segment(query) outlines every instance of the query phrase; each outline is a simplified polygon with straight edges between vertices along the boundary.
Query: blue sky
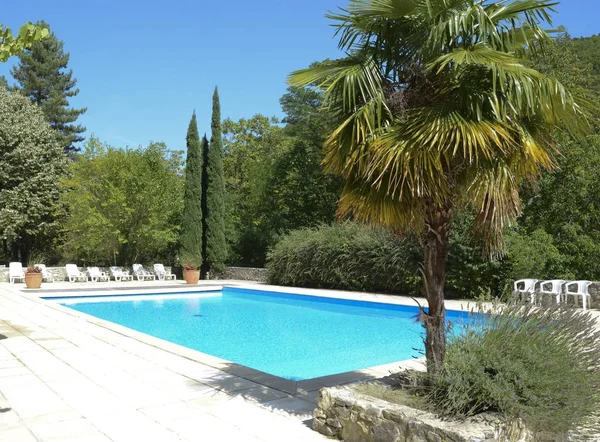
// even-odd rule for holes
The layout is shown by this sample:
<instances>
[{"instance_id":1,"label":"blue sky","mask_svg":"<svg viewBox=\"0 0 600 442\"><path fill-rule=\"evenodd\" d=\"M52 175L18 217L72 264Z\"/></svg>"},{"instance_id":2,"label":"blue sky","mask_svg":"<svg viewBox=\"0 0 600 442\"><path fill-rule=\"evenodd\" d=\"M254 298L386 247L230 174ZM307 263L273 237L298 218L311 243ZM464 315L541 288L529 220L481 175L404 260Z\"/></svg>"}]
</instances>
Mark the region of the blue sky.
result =
<instances>
[{"instance_id":1,"label":"blue sky","mask_svg":"<svg viewBox=\"0 0 600 442\"><path fill-rule=\"evenodd\" d=\"M0 21L14 29L26 21L46 20L71 54L70 65L81 91L71 102L73 106L89 108L79 121L102 140L116 146L135 146L153 141L164 141L172 149L184 149L186 131L192 111L196 110L201 133L210 131L211 96L215 85L219 87L223 117L237 119L257 114L281 116L279 99L286 89L286 76L290 71L305 67L313 61L339 56L332 30L324 16L325 12L346 4L346 0L233 0L216 2L183 0L160 2L153 0L55 0L30 0L26 2L13 2L3 5ZM600 32L596 11L598 0L562 0L554 23L565 25L573 36L588 36ZM0 66L0 72L10 79L9 70L14 58Z\"/></svg>"}]
</instances>

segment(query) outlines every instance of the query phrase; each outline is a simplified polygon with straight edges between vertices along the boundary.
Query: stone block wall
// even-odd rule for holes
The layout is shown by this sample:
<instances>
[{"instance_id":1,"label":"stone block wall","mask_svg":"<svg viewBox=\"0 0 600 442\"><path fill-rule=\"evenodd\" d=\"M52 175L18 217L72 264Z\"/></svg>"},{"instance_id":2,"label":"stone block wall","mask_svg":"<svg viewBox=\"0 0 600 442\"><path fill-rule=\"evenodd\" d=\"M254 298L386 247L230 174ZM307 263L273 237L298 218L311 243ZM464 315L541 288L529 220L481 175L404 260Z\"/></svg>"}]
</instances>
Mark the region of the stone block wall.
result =
<instances>
[{"instance_id":1,"label":"stone block wall","mask_svg":"<svg viewBox=\"0 0 600 442\"><path fill-rule=\"evenodd\" d=\"M267 270L263 268L235 267L227 267L222 272L216 273L210 278L221 280L241 280L263 282L267 282Z\"/></svg>"},{"instance_id":2,"label":"stone block wall","mask_svg":"<svg viewBox=\"0 0 600 442\"><path fill-rule=\"evenodd\" d=\"M503 427L495 416L489 415L476 420L453 421L441 420L431 413L392 403L357 393L347 388L333 387L321 390L321 397L318 402L318 407L314 413L313 429L326 436L348 442L484 442L515 441L526 442L533 441L531 434L518 423L508 427Z\"/></svg>"},{"instance_id":3,"label":"stone block wall","mask_svg":"<svg viewBox=\"0 0 600 442\"><path fill-rule=\"evenodd\" d=\"M267 270L263 268L229 267L227 267L223 272L215 273L212 277L212 279L224 280L240 280L266 282L267 276ZM47 267L48 272L52 274L56 281L66 281L67 279L66 271L64 266L60 267ZM8 267L0 267L0 282L9 282L9 271ZM100 267L100 270L105 272L106 274L110 274L109 267ZM133 274L132 268L123 266L122 268ZM171 271L171 266L165 266L167 272ZM149 265L145 267L152 272L152 265ZM80 271L85 271L85 267L78 267ZM181 279L181 275L177 278Z\"/></svg>"}]
</instances>

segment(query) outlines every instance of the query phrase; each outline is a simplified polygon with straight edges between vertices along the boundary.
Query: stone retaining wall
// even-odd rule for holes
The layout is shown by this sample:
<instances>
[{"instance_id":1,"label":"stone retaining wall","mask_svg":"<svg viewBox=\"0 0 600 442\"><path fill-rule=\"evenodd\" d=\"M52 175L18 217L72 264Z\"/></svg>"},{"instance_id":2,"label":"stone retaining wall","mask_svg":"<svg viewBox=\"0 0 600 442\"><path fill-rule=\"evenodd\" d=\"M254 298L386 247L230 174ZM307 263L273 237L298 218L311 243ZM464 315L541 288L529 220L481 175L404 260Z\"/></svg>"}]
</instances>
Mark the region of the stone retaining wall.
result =
<instances>
[{"instance_id":1,"label":"stone retaining wall","mask_svg":"<svg viewBox=\"0 0 600 442\"><path fill-rule=\"evenodd\" d=\"M267 270L263 268L235 267L227 267L224 271L214 274L214 279L223 280L241 280L263 282L267 282Z\"/></svg>"},{"instance_id":2,"label":"stone retaining wall","mask_svg":"<svg viewBox=\"0 0 600 442\"><path fill-rule=\"evenodd\" d=\"M532 435L518 424L505 429L493 415L484 416L477 420L453 421L442 421L433 414L360 394L346 388L333 387L321 390L321 397L318 402L318 407L314 413L313 429L326 436L349 442L496 442L513 441L526 442L533 441Z\"/></svg>"}]
</instances>

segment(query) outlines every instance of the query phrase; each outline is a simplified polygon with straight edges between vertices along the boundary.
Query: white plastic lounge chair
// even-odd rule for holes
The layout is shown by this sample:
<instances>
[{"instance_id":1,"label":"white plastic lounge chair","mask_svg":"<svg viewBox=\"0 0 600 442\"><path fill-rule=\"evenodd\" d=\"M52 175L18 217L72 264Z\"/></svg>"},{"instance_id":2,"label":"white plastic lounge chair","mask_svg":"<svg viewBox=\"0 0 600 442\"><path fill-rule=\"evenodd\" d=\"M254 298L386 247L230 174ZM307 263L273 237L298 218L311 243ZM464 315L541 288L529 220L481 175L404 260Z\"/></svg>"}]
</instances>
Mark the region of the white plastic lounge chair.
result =
<instances>
[{"instance_id":1,"label":"white plastic lounge chair","mask_svg":"<svg viewBox=\"0 0 600 442\"><path fill-rule=\"evenodd\" d=\"M577 297L582 297L582 305L584 312L587 308L589 299L591 305L591 296L588 291L589 286L593 283L591 281L583 280L578 281L568 281L565 285L565 289L564 294L566 301L569 296L575 297L576 305L578 305Z\"/></svg>"},{"instance_id":2,"label":"white plastic lounge chair","mask_svg":"<svg viewBox=\"0 0 600 442\"><path fill-rule=\"evenodd\" d=\"M46 267L45 264L35 264L34 267L37 267L41 269L42 277L42 281L50 282L54 282L54 276L48 272Z\"/></svg>"},{"instance_id":3,"label":"white plastic lounge chair","mask_svg":"<svg viewBox=\"0 0 600 442\"><path fill-rule=\"evenodd\" d=\"M133 275L129 274L129 272L127 271L122 270L121 267L115 266L111 266L110 269L111 276L114 277L115 281L133 281Z\"/></svg>"},{"instance_id":4,"label":"white plastic lounge chair","mask_svg":"<svg viewBox=\"0 0 600 442\"><path fill-rule=\"evenodd\" d=\"M541 281L539 284L540 301L544 295L548 295L555 296L557 304L561 302L563 291L563 284L568 281L556 279L552 280Z\"/></svg>"},{"instance_id":5,"label":"white plastic lounge chair","mask_svg":"<svg viewBox=\"0 0 600 442\"><path fill-rule=\"evenodd\" d=\"M138 264L133 264L133 272L136 277L137 277L138 281L149 279L154 280L156 279L154 274L151 273L142 266L144 265Z\"/></svg>"},{"instance_id":6,"label":"white plastic lounge chair","mask_svg":"<svg viewBox=\"0 0 600 442\"><path fill-rule=\"evenodd\" d=\"M109 281L109 276L104 272L100 271L98 267L87 267L87 272L92 282L105 281Z\"/></svg>"},{"instance_id":7,"label":"white plastic lounge chair","mask_svg":"<svg viewBox=\"0 0 600 442\"><path fill-rule=\"evenodd\" d=\"M535 303L535 287L538 280L534 279L521 279L523 280L518 280L514 282L514 288L513 295L521 299L524 297L529 299L532 303Z\"/></svg>"},{"instance_id":8,"label":"white plastic lounge chair","mask_svg":"<svg viewBox=\"0 0 600 442\"><path fill-rule=\"evenodd\" d=\"M15 280L20 280L24 281L25 276L24 273L22 265L20 262L11 262L9 265L9 282L14 284Z\"/></svg>"},{"instance_id":9,"label":"white plastic lounge chair","mask_svg":"<svg viewBox=\"0 0 600 442\"><path fill-rule=\"evenodd\" d=\"M165 268L163 264L154 264L154 272L159 280L164 280L169 279L174 280L176 279L176 275L169 272L167 273Z\"/></svg>"},{"instance_id":10,"label":"white plastic lounge chair","mask_svg":"<svg viewBox=\"0 0 600 442\"><path fill-rule=\"evenodd\" d=\"M78 267L74 264L66 264L65 268L66 268L67 275L69 282L73 282L77 281L77 280L86 282L87 280L87 275L83 272L79 271Z\"/></svg>"}]
</instances>

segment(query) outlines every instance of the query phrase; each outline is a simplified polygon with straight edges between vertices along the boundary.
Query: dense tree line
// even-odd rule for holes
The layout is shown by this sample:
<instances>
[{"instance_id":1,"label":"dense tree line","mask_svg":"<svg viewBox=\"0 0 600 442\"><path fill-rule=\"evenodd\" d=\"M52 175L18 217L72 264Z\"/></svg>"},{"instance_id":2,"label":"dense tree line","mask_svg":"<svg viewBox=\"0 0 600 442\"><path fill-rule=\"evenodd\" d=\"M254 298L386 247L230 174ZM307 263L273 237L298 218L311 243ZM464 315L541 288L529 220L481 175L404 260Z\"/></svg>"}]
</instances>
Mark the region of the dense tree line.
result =
<instances>
[{"instance_id":1,"label":"dense tree line","mask_svg":"<svg viewBox=\"0 0 600 442\"><path fill-rule=\"evenodd\" d=\"M227 206L227 226L230 263L249 266L264 266L268 249L274 245L280 235L295 229L332 223L335 218L337 203L341 190L341 181L323 170L321 163L323 159L322 145L332 127L328 115L321 110L322 93L308 88L290 87L280 100L285 116L283 121L261 115L237 121L224 120L224 160Z\"/></svg>"}]
</instances>

